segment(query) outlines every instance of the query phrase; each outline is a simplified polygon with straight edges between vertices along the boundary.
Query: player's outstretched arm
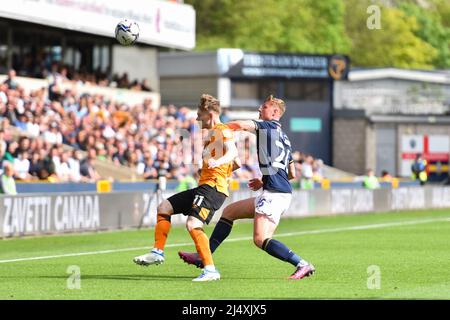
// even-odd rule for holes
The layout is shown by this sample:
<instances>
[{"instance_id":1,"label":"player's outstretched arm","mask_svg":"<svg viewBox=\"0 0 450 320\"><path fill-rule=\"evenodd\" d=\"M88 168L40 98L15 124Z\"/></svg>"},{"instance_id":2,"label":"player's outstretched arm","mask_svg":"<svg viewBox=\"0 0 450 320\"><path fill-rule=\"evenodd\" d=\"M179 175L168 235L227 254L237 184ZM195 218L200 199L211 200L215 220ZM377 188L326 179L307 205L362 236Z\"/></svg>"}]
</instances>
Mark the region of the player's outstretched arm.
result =
<instances>
[{"instance_id":1,"label":"player's outstretched arm","mask_svg":"<svg viewBox=\"0 0 450 320\"><path fill-rule=\"evenodd\" d=\"M229 140L224 143L225 152L223 156L217 159L211 158L208 161L208 167L211 168L217 167L226 163L232 162L238 155L238 151L234 142L235 141Z\"/></svg>"},{"instance_id":2,"label":"player's outstretched arm","mask_svg":"<svg viewBox=\"0 0 450 320\"><path fill-rule=\"evenodd\" d=\"M294 161L292 161L289 163L288 172L288 178L289 180L294 179L296 178L296 174L295 165Z\"/></svg>"},{"instance_id":3,"label":"player's outstretched arm","mask_svg":"<svg viewBox=\"0 0 450 320\"><path fill-rule=\"evenodd\" d=\"M241 130L244 131L252 132L252 133L256 132L257 127L256 126L255 122L251 120L236 120L226 123L226 124L229 128L235 131Z\"/></svg>"}]
</instances>

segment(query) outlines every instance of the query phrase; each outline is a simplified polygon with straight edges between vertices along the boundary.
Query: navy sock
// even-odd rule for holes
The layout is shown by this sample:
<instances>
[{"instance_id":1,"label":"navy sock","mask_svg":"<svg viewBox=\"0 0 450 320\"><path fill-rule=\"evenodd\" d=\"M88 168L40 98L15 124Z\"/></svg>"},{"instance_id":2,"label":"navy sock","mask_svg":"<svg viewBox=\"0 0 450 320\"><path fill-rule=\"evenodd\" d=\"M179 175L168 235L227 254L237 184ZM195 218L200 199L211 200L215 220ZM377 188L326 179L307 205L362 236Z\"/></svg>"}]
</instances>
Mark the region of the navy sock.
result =
<instances>
[{"instance_id":1,"label":"navy sock","mask_svg":"<svg viewBox=\"0 0 450 320\"><path fill-rule=\"evenodd\" d=\"M225 218L221 218L216 225L211 235L210 240L210 248L212 254L228 236L230 233L234 222Z\"/></svg>"},{"instance_id":2,"label":"navy sock","mask_svg":"<svg viewBox=\"0 0 450 320\"><path fill-rule=\"evenodd\" d=\"M290 263L295 266L296 266L300 263L301 258L293 252L284 244L274 239L273 239L267 238L269 239L264 240L262 248L264 250L271 255L283 261L286 261Z\"/></svg>"}]
</instances>

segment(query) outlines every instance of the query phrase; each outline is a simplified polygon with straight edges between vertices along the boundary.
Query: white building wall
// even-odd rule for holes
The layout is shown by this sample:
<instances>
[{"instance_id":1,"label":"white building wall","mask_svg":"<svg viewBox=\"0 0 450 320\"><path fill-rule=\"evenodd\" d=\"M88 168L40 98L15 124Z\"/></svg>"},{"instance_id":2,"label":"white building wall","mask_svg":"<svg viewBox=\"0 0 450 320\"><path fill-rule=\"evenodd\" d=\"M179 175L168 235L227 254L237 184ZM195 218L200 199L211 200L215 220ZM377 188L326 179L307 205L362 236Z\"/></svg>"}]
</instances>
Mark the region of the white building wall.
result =
<instances>
[{"instance_id":1,"label":"white building wall","mask_svg":"<svg viewBox=\"0 0 450 320\"><path fill-rule=\"evenodd\" d=\"M450 100L450 85L448 84L425 82L400 79L386 79L381 79L350 81L336 81L334 85L334 109L364 109L368 115L373 114L383 114L387 113L396 114L442 114L450 110L448 103Z\"/></svg>"},{"instance_id":2,"label":"white building wall","mask_svg":"<svg viewBox=\"0 0 450 320\"><path fill-rule=\"evenodd\" d=\"M162 104L174 104L179 106L184 105L193 107L198 105L200 96L204 93L210 94L216 97L218 96L218 81L216 77L201 77L165 78L161 77L161 83L160 81L161 91L160 89L161 94Z\"/></svg>"},{"instance_id":3,"label":"white building wall","mask_svg":"<svg viewBox=\"0 0 450 320\"><path fill-rule=\"evenodd\" d=\"M130 81L137 79L141 81L145 78L150 81L150 85L153 91L159 92L160 88L158 70L158 51L154 48L145 48L134 46L124 47L126 46L115 45L113 48L113 74L117 73L120 77L125 72L127 72Z\"/></svg>"}]
</instances>

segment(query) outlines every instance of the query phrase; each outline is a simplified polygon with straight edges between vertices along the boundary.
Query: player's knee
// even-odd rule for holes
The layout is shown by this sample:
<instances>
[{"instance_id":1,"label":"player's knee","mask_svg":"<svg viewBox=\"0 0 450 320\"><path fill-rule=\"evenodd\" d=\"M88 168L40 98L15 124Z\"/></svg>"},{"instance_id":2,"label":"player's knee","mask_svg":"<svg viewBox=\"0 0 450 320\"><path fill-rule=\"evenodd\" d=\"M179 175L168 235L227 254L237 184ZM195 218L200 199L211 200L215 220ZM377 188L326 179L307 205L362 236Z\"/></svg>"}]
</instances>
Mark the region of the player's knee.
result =
<instances>
[{"instance_id":1,"label":"player's knee","mask_svg":"<svg viewBox=\"0 0 450 320\"><path fill-rule=\"evenodd\" d=\"M165 200L158 205L157 210L158 214L163 214L170 215L174 212L173 211L172 207L169 201Z\"/></svg>"},{"instance_id":2,"label":"player's knee","mask_svg":"<svg viewBox=\"0 0 450 320\"><path fill-rule=\"evenodd\" d=\"M221 217L225 218L231 221L234 221L235 219L233 212L234 214L234 212L232 208L229 207L231 206L227 206L223 211L222 215Z\"/></svg>"},{"instance_id":3,"label":"player's knee","mask_svg":"<svg viewBox=\"0 0 450 320\"><path fill-rule=\"evenodd\" d=\"M198 219L194 217L191 216L190 215L186 221L186 229L190 232L195 229L198 228L203 228L203 223Z\"/></svg>"},{"instance_id":4,"label":"player's knee","mask_svg":"<svg viewBox=\"0 0 450 320\"><path fill-rule=\"evenodd\" d=\"M194 228L193 223L188 219L186 222L186 228L188 232L191 232Z\"/></svg>"}]
</instances>

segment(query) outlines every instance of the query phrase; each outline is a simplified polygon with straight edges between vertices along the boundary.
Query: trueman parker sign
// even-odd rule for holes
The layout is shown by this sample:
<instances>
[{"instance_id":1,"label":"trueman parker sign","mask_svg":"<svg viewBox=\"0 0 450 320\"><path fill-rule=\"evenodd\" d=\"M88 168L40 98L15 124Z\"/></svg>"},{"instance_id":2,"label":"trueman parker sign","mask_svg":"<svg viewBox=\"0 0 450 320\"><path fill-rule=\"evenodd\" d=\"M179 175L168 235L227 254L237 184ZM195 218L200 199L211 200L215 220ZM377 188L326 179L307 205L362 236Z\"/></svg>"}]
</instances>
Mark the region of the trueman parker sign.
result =
<instances>
[{"instance_id":1,"label":"trueman parker sign","mask_svg":"<svg viewBox=\"0 0 450 320\"><path fill-rule=\"evenodd\" d=\"M240 59L233 67L232 65L226 75L231 78L312 78L342 80L347 79L350 61L349 57L341 55L330 55L282 54L260 53L242 52Z\"/></svg>"}]
</instances>

